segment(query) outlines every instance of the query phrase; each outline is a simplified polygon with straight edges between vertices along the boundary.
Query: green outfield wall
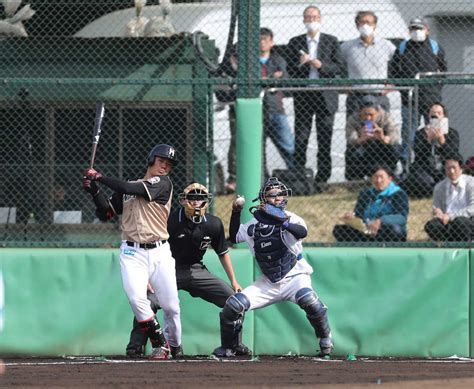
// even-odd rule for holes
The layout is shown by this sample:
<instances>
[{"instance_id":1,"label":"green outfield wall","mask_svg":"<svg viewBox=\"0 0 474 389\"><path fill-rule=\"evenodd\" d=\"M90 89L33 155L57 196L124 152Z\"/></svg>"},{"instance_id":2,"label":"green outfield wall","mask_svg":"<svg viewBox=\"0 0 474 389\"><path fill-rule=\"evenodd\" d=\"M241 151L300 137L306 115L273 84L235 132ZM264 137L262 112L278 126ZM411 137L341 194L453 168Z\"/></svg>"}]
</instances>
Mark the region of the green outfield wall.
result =
<instances>
[{"instance_id":1,"label":"green outfield wall","mask_svg":"<svg viewBox=\"0 0 474 389\"><path fill-rule=\"evenodd\" d=\"M311 248L304 253L313 267L313 286L327 306L335 343L335 355L347 355L424 357L473 356L473 294L471 286L474 275L471 264L472 251L465 249ZM1 249L0 262L5 282L5 326L0 338L0 355L100 355L123 354L127 343L133 315L122 290L117 249ZM318 348L314 333L303 312L297 305L286 302L247 313L244 325L244 342L258 354L316 354ZM183 332L183 346L187 354L209 354L220 342L218 308L180 291ZM236 249L231 252L238 280L244 288L260 274L247 250ZM205 262L209 270L224 278L225 274L215 254L207 253Z\"/></svg>"}]
</instances>

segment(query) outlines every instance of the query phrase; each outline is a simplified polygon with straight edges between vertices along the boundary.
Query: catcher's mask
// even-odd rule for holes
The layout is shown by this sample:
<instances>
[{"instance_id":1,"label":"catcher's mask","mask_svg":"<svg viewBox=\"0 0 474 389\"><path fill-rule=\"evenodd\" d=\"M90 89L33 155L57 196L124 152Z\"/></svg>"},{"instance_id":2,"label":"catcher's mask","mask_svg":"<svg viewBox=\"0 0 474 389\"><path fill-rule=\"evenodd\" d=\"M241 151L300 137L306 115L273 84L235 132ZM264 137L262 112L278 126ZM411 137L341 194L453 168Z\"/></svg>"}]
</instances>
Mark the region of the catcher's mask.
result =
<instances>
[{"instance_id":1,"label":"catcher's mask","mask_svg":"<svg viewBox=\"0 0 474 389\"><path fill-rule=\"evenodd\" d=\"M262 203L268 203L268 198L273 197L284 197L284 199L279 205L275 204L275 206L283 210L286 206L288 202L288 197L291 197L292 190L289 188L276 177L270 177L262 186L259 192L258 198L257 198L252 201L259 201Z\"/></svg>"},{"instance_id":2,"label":"catcher's mask","mask_svg":"<svg viewBox=\"0 0 474 389\"><path fill-rule=\"evenodd\" d=\"M201 223L206 210L209 205L212 201L213 196L209 192L205 186L198 183L191 183L179 195L180 204L184 208L186 216L192 220L195 224ZM202 203L197 206L192 204L193 201L202 201Z\"/></svg>"}]
</instances>

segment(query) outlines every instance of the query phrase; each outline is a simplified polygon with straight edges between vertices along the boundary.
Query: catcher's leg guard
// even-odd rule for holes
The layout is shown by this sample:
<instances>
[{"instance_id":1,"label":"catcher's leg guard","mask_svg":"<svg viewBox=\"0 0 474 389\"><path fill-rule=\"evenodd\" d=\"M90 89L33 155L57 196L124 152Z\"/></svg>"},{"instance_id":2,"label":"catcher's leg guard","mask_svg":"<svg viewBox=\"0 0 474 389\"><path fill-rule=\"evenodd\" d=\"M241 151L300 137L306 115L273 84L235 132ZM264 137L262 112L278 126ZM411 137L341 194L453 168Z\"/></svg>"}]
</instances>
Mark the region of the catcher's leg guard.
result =
<instances>
[{"instance_id":1,"label":"catcher's leg guard","mask_svg":"<svg viewBox=\"0 0 474 389\"><path fill-rule=\"evenodd\" d=\"M235 349L239 344L239 334L241 331L245 312L250 308L250 302L244 294L240 293L236 293L228 298L220 314L221 340L222 347L231 349Z\"/></svg>"},{"instance_id":2,"label":"catcher's leg guard","mask_svg":"<svg viewBox=\"0 0 474 389\"><path fill-rule=\"evenodd\" d=\"M295 297L298 305L304 310L309 321L313 327L318 338L330 338L330 329L327 316L327 307L323 304L314 291L310 288L302 288L297 292Z\"/></svg>"},{"instance_id":3,"label":"catcher's leg guard","mask_svg":"<svg viewBox=\"0 0 474 389\"><path fill-rule=\"evenodd\" d=\"M161 347L166 345L167 343L160 325L156 319L153 319L148 321L139 323L142 331L149 337L153 348Z\"/></svg>"}]
</instances>

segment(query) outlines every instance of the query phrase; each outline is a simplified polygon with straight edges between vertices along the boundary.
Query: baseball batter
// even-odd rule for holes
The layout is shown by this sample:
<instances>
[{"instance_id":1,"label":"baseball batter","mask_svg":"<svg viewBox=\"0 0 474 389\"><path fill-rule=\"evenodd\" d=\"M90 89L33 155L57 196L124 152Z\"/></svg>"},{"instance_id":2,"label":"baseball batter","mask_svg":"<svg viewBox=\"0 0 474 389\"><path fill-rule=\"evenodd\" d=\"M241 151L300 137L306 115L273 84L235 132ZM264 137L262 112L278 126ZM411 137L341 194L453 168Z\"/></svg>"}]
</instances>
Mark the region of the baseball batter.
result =
<instances>
[{"instance_id":1,"label":"baseball batter","mask_svg":"<svg viewBox=\"0 0 474 389\"><path fill-rule=\"evenodd\" d=\"M168 175L176 161L175 150L171 145L159 144L152 149L148 157L148 167L144 178L130 183L106 176L92 168L86 169L83 181L84 189L92 195L96 208L96 213L100 220L106 221L117 215L122 215L122 241L120 249L120 263L123 287L135 316L143 333L150 339L153 349L150 359L167 359L171 350L179 350L181 346L181 332L180 311L175 271L175 264L168 241L167 222L171 207L173 187ZM166 339L147 298L147 283L152 287L158 301L164 312ZM108 200L99 189L95 182L99 182L116 192Z\"/></svg>"},{"instance_id":2,"label":"baseball batter","mask_svg":"<svg viewBox=\"0 0 474 389\"><path fill-rule=\"evenodd\" d=\"M234 292L242 289L236 278L229 253L229 249L225 237L222 221L217 217L206 212L213 196L204 185L194 182L189 185L179 194L180 208L171 213L168 222L169 241L172 254L176 261L176 276L178 290L185 290L195 297L201 298L222 308L227 300ZM229 280L231 286L208 271L202 261L205 253L210 246L216 252ZM130 336L130 340L126 352L129 357L139 357L143 354L147 339L139 329L138 323L134 320L133 329ZM250 355L250 350L239 341L236 351L238 355ZM151 302L152 309L156 312L159 308L159 304L154 295L149 292L148 297ZM172 356L179 359L183 350L178 350L177 354Z\"/></svg>"},{"instance_id":3,"label":"baseball batter","mask_svg":"<svg viewBox=\"0 0 474 389\"><path fill-rule=\"evenodd\" d=\"M327 315L327 309L311 286L312 268L302 256L302 241L307 235L307 228L303 219L295 214L284 210L292 191L275 177L271 177L263 185L256 200L261 201L259 206L249 208L254 217L245 224L240 224L240 216L243 205L240 197L234 201L230 225L230 238L233 243L246 242L255 258L263 274L251 285L240 292L230 296L220 314L221 346L215 349L213 354L218 357L234 357L239 332L241 332L245 311L264 307L282 301L290 301L297 304L303 309L319 340L321 356L330 355L333 345Z\"/></svg>"}]
</instances>

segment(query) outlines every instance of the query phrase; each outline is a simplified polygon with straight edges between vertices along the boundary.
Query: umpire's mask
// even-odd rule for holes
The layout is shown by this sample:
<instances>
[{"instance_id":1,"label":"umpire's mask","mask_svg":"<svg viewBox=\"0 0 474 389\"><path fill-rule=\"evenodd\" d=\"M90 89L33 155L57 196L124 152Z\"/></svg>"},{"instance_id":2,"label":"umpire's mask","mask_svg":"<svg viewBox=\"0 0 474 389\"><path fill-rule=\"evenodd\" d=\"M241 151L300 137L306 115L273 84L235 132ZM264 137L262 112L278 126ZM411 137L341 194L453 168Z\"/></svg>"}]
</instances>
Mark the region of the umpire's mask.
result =
<instances>
[{"instance_id":1,"label":"umpire's mask","mask_svg":"<svg viewBox=\"0 0 474 389\"><path fill-rule=\"evenodd\" d=\"M209 192L205 186L195 182L193 182L185 188L183 192L179 194L179 200L181 205L184 209L186 216L190 219L196 224L201 223L207 208L212 201L213 196Z\"/></svg>"}]
</instances>

